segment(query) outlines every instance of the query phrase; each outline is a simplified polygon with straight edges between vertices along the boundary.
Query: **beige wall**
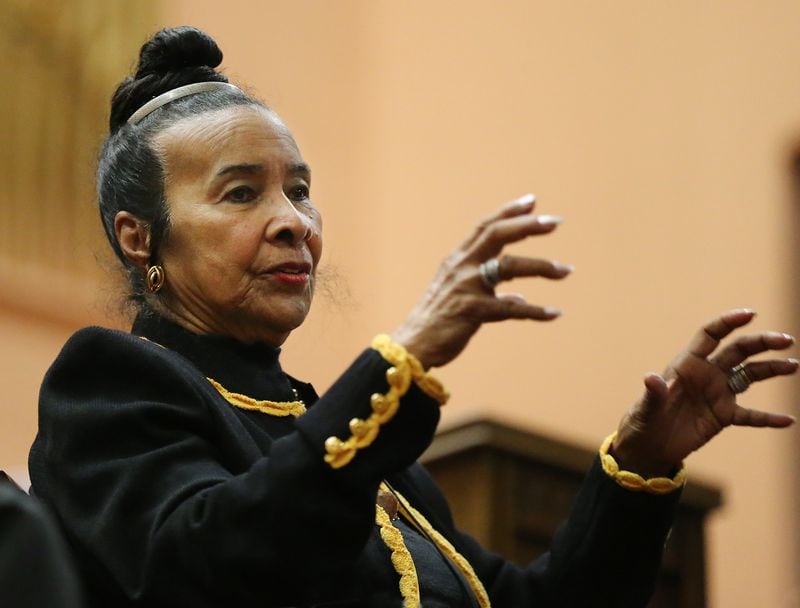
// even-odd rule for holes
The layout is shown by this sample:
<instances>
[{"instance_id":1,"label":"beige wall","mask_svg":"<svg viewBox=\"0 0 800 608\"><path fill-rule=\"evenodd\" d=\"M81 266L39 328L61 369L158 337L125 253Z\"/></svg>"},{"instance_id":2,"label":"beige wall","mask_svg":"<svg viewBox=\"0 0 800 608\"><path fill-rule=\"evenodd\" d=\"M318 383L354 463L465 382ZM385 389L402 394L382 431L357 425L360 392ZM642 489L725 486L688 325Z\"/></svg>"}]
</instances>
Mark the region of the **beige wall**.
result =
<instances>
[{"instance_id":1,"label":"beige wall","mask_svg":"<svg viewBox=\"0 0 800 608\"><path fill-rule=\"evenodd\" d=\"M534 281L514 286L535 301L563 307L565 317L550 325L512 323L484 328L464 355L439 373L454 393L444 423L485 414L591 445L597 444L639 392L644 372L662 367L701 322L719 310L748 305L760 311L755 327L800 330L797 311L800 213L791 191L788 163L800 139L800 5L791 1L635 2L453 2L364 0L271 2L165 1L163 24L191 23L208 30L222 45L229 76L254 88L286 119L314 170L314 196L324 215L329 294L320 294L315 312L284 348L286 369L323 389L376 332L392 329L411 306L441 259L475 222L501 202L528 191L538 193L541 211L567 217L558 234L517 246L514 250L575 263L575 275L558 286ZM723 486L727 503L710 527L711 605L717 607L800 606L797 575L797 432L733 429L689 461L693 475ZM10 467L24 462L24 447L34 427L31 409L39 376L78 314L58 326L40 324L16 311L1 318L0 335L6 348L5 383L14 391L5 408L26 404L0 436L0 455ZM785 379L748 391L744 403L797 412L797 382Z\"/></svg>"},{"instance_id":2,"label":"beige wall","mask_svg":"<svg viewBox=\"0 0 800 608\"><path fill-rule=\"evenodd\" d=\"M94 200L94 159L107 126L107 105L113 88L132 61L146 33L160 23L154 0L5 0L0 3L0 52L6 59L0 63L0 82L5 83L0 99L0 131L4 139L0 151L0 207L3 213L0 228L0 378L5 393L0 405L0 466L25 483L26 454L35 432L38 387L44 372L74 328L92 322L119 323L113 319L119 299L115 275L107 274L108 258Z\"/></svg>"}]
</instances>

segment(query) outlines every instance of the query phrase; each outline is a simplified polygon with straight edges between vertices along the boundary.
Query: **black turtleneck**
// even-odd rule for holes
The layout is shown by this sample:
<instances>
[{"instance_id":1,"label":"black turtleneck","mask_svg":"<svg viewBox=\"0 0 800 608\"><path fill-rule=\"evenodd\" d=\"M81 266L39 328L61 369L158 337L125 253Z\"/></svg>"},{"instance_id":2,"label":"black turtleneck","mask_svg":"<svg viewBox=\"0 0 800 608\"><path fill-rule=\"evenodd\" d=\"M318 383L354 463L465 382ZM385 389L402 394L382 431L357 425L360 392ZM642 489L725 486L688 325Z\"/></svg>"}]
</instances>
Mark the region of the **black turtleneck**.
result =
<instances>
[{"instance_id":1,"label":"black turtleneck","mask_svg":"<svg viewBox=\"0 0 800 608\"><path fill-rule=\"evenodd\" d=\"M259 343L245 344L226 336L194 334L161 316L150 313L138 315L133 325L132 334L144 337L186 357L205 375L214 379L231 392L243 393L256 399L282 401L291 401L297 398L293 391L293 383L303 392L312 391L310 385L291 380L282 370L279 362L280 348ZM306 394L304 400L316 401L316 396Z\"/></svg>"}]
</instances>

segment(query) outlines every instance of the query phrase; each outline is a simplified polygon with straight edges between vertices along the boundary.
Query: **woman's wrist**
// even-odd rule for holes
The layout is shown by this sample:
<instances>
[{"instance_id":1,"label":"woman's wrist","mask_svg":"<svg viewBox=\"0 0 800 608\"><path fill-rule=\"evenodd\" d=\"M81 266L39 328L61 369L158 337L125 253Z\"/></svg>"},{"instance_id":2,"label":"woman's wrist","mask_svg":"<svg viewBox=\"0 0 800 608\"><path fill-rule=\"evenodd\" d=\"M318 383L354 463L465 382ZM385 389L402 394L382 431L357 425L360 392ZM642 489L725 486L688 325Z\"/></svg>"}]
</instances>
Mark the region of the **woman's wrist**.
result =
<instances>
[{"instance_id":1,"label":"woman's wrist","mask_svg":"<svg viewBox=\"0 0 800 608\"><path fill-rule=\"evenodd\" d=\"M686 481L686 469L682 464L676 467L671 468L668 473L659 473L662 467L671 465L652 464L648 461L638 461L634 458L633 463L629 462L625 464L618 462L611 449L613 443L617 437L617 432L614 432L605 439L599 451L600 460L604 472L623 488L633 491L642 491L647 493L661 495L670 493L683 487ZM636 466L644 467L637 470L630 470ZM642 462L641 466L636 464Z\"/></svg>"},{"instance_id":2,"label":"woman's wrist","mask_svg":"<svg viewBox=\"0 0 800 608\"><path fill-rule=\"evenodd\" d=\"M425 342L416 338L414 333L402 327L396 330L389 335L390 339L395 343L401 346L421 364L422 368L426 371L430 369L430 356L425 347Z\"/></svg>"},{"instance_id":3,"label":"woman's wrist","mask_svg":"<svg viewBox=\"0 0 800 608\"><path fill-rule=\"evenodd\" d=\"M621 469L627 470L638 474L645 478L670 476L673 473L680 467L680 463L677 464L664 461L645 453L641 450L627 442L621 440L619 434L616 434L607 452L616 460Z\"/></svg>"}]
</instances>

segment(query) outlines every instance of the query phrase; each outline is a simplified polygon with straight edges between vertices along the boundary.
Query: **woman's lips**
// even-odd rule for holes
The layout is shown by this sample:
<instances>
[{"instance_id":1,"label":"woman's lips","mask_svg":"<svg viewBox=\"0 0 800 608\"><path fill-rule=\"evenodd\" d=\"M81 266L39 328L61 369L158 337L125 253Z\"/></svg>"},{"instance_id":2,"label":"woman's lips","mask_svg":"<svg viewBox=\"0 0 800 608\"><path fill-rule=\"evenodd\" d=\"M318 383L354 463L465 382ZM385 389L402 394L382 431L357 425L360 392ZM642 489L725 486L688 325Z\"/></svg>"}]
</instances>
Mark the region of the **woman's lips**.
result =
<instances>
[{"instance_id":1,"label":"woman's lips","mask_svg":"<svg viewBox=\"0 0 800 608\"><path fill-rule=\"evenodd\" d=\"M298 273L278 271L275 271L271 273L273 277L285 283L293 285L304 285L309 281L310 273L302 272Z\"/></svg>"},{"instance_id":2,"label":"woman's lips","mask_svg":"<svg viewBox=\"0 0 800 608\"><path fill-rule=\"evenodd\" d=\"M291 285L304 285L308 282L310 277L311 265L306 263L287 262L275 266L268 271L274 278L284 283Z\"/></svg>"}]
</instances>

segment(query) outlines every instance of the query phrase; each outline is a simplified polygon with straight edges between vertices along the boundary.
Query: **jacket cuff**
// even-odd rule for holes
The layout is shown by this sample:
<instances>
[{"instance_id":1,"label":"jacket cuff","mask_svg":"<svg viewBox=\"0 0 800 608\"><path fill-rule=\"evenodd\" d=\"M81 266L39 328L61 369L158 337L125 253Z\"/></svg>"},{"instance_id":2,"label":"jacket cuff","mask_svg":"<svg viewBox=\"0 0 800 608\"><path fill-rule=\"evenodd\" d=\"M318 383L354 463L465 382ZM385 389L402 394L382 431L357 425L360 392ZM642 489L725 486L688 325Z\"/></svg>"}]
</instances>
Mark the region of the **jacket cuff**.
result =
<instances>
[{"instance_id":1,"label":"jacket cuff","mask_svg":"<svg viewBox=\"0 0 800 608\"><path fill-rule=\"evenodd\" d=\"M600 459L603 471L619 485L624 488L631 491L641 491L652 494L661 495L670 493L681 488L685 485L687 477L686 467L682 463L679 470L673 478L657 477L645 479L637 473L621 470L614 457L609 454L610 447L617 434L616 430L604 440L599 451Z\"/></svg>"},{"instance_id":2,"label":"jacket cuff","mask_svg":"<svg viewBox=\"0 0 800 608\"><path fill-rule=\"evenodd\" d=\"M306 414L297 419L296 426L329 469L380 479L390 472L399 470L413 463L429 444L439 420L439 404L447 399L447 393L439 382L425 372L420 363L401 346L380 335L371 349L367 349Z\"/></svg>"},{"instance_id":3,"label":"jacket cuff","mask_svg":"<svg viewBox=\"0 0 800 608\"><path fill-rule=\"evenodd\" d=\"M372 411L367 418L352 418L349 423L350 435L345 441L336 436L329 436L325 442L325 462L335 469L341 468L349 463L359 450L369 447L374 442L384 425L393 419L400 406L400 400L405 396L413 381L427 395L441 404L446 402L449 395L440 382L425 372L420 362L401 345L391 340L388 335L382 334L375 338L371 347L393 366L386 370L385 375L389 388L384 394L376 392L371 395L370 402Z\"/></svg>"}]
</instances>

